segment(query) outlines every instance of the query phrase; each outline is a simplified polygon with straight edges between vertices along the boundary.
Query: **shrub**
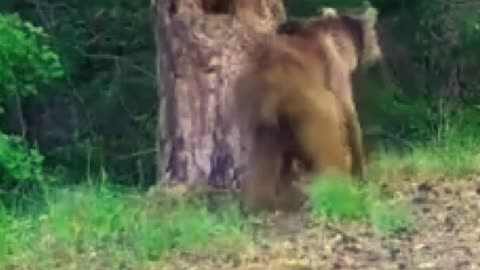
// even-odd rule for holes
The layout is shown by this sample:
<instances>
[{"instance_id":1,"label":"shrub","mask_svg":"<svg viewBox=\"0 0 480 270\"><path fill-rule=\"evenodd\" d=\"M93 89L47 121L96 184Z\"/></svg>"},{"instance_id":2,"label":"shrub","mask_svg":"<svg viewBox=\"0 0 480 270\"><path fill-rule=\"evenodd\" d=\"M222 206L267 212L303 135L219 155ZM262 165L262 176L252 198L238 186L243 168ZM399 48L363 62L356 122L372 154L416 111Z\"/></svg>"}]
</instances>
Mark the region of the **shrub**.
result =
<instances>
[{"instance_id":1,"label":"shrub","mask_svg":"<svg viewBox=\"0 0 480 270\"><path fill-rule=\"evenodd\" d=\"M0 67L0 103L4 99L14 96L21 97L36 95L38 86L42 84L47 84L57 78L63 76L63 70L58 56L47 43L48 36L45 33L42 28L34 26L29 22L22 21L18 15L0 14L0 61L2 64Z\"/></svg>"},{"instance_id":2,"label":"shrub","mask_svg":"<svg viewBox=\"0 0 480 270\"><path fill-rule=\"evenodd\" d=\"M20 182L40 182L46 179L42 169L43 156L35 149L29 149L21 138L0 133L0 170L3 174L0 174L0 184Z\"/></svg>"},{"instance_id":3,"label":"shrub","mask_svg":"<svg viewBox=\"0 0 480 270\"><path fill-rule=\"evenodd\" d=\"M48 44L48 37L40 27L35 27L31 23L21 20L18 15L0 14L0 113L4 112L2 103L11 98L15 98L17 104L21 107L20 103L21 99L29 96L36 95L38 86L50 83L63 75L63 70L58 56ZM9 195L15 194L11 189L31 183L37 183L45 181L45 175L42 168L43 158L36 149L30 149L22 138L6 135L0 131L0 190Z\"/></svg>"}]
</instances>

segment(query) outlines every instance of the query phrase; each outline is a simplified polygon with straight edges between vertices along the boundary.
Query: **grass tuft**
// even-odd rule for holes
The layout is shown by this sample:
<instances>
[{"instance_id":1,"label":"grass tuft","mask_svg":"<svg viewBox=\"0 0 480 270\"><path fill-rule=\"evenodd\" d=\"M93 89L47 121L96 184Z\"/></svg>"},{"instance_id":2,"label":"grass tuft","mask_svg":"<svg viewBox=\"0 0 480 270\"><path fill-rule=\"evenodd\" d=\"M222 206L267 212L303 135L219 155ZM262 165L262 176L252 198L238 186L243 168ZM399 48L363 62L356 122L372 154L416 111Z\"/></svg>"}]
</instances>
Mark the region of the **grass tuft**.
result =
<instances>
[{"instance_id":1,"label":"grass tuft","mask_svg":"<svg viewBox=\"0 0 480 270\"><path fill-rule=\"evenodd\" d=\"M408 205L384 198L378 188L378 185L372 184L365 186L356 183L346 176L333 175L317 177L312 185L309 196L309 204L313 218L327 218L337 221L348 220L368 222L381 234L393 234L408 230L411 226L413 220Z\"/></svg>"},{"instance_id":2,"label":"grass tuft","mask_svg":"<svg viewBox=\"0 0 480 270\"><path fill-rule=\"evenodd\" d=\"M310 204L312 212L315 216L324 216L336 219L357 219L365 216L367 210L366 202L363 197L362 191L351 181L345 177L341 176L326 176L316 180L310 190Z\"/></svg>"},{"instance_id":3,"label":"grass tuft","mask_svg":"<svg viewBox=\"0 0 480 270\"><path fill-rule=\"evenodd\" d=\"M400 233L407 231L411 229L413 225L413 218L411 210L407 204L396 200L373 200L370 205L369 217L369 221L372 225L376 232L384 235L388 235Z\"/></svg>"}]
</instances>

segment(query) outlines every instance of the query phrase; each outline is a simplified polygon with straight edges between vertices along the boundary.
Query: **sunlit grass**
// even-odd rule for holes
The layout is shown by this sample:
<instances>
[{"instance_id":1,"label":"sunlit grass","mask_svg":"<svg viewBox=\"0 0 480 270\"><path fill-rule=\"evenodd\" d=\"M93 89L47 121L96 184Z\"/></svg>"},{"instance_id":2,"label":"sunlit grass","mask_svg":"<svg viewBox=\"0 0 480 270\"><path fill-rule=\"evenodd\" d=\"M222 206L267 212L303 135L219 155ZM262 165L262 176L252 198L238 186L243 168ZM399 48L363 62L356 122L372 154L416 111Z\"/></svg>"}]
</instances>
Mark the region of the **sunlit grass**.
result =
<instances>
[{"instance_id":1,"label":"sunlit grass","mask_svg":"<svg viewBox=\"0 0 480 270\"><path fill-rule=\"evenodd\" d=\"M137 269L149 261L159 261L171 252L215 248L236 248L247 240L248 225L236 206L232 203L214 211L210 211L202 200L182 201L174 201L167 198L160 200L160 203L151 203L142 192L131 190L117 190L113 188L83 186L74 188L58 190L51 193L47 206L41 212L27 216L18 216L5 210L0 212L0 269L8 268L19 269L63 269L67 266L75 266L79 269L115 269L130 268Z\"/></svg>"},{"instance_id":2,"label":"sunlit grass","mask_svg":"<svg viewBox=\"0 0 480 270\"><path fill-rule=\"evenodd\" d=\"M403 232L408 231L413 228L414 224L414 217L413 217L410 205L405 202L397 200L378 199L370 201L369 208L369 222L373 227L376 232L384 235L388 235Z\"/></svg>"},{"instance_id":3,"label":"sunlit grass","mask_svg":"<svg viewBox=\"0 0 480 270\"><path fill-rule=\"evenodd\" d=\"M412 145L412 149L402 154L381 150L376 152L376 157L370 164L368 171L370 178L383 181L389 181L407 177L419 179L458 178L465 177L480 173L480 137L475 135L461 134L453 133L436 142L422 143L417 143Z\"/></svg>"},{"instance_id":4,"label":"sunlit grass","mask_svg":"<svg viewBox=\"0 0 480 270\"><path fill-rule=\"evenodd\" d=\"M363 217L367 214L367 206L360 188L347 178L340 176L325 176L315 180L317 181L310 187L310 204L313 214L317 216L325 216L335 218L357 219Z\"/></svg>"},{"instance_id":5,"label":"sunlit grass","mask_svg":"<svg viewBox=\"0 0 480 270\"><path fill-rule=\"evenodd\" d=\"M335 221L355 221L366 222L372 225L377 232L383 234L389 234L408 230L412 224L411 212L407 205L401 204L394 200L390 200L382 195L376 184L362 185L356 183L346 176L330 175L316 178L310 189L309 205L313 218L326 218Z\"/></svg>"}]
</instances>

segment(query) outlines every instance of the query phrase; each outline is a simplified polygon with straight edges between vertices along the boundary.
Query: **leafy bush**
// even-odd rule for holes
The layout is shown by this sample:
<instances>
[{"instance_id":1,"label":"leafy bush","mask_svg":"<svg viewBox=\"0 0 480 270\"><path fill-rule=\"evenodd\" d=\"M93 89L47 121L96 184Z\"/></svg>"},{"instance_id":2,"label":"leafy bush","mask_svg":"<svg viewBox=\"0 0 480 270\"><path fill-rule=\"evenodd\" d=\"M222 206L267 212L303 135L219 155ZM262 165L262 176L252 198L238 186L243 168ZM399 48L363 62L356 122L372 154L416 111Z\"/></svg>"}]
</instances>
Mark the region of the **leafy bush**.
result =
<instances>
[{"instance_id":1,"label":"leafy bush","mask_svg":"<svg viewBox=\"0 0 480 270\"><path fill-rule=\"evenodd\" d=\"M48 37L44 32L42 28L34 26L30 22L22 21L18 15L0 14L0 61L2 64L0 67L0 105L2 100L13 96L24 97L37 94L38 85L50 83L53 80L63 76L63 69L58 56L46 42Z\"/></svg>"},{"instance_id":2,"label":"leafy bush","mask_svg":"<svg viewBox=\"0 0 480 270\"><path fill-rule=\"evenodd\" d=\"M0 64L0 109L0 113L3 112L2 103L13 97L19 102L26 97L36 95L39 85L45 85L62 76L63 72L58 55L47 44L48 37L40 27L35 27L31 23L21 20L18 15L0 14ZM11 189L26 184L43 182L47 179L42 168L43 158L36 149L29 149L26 142L21 138L14 136L8 136L0 131L0 189L10 195Z\"/></svg>"},{"instance_id":3,"label":"leafy bush","mask_svg":"<svg viewBox=\"0 0 480 270\"><path fill-rule=\"evenodd\" d=\"M51 178L44 169L44 158L36 148L30 148L24 139L16 136L10 136L0 132L0 207L3 203L8 206L13 206L18 204L18 202L27 200L31 201L44 191L45 184L52 183Z\"/></svg>"},{"instance_id":4,"label":"leafy bush","mask_svg":"<svg viewBox=\"0 0 480 270\"><path fill-rule=\"evenodd\" d=\"M21 138L0 133L0 171L2 172L0 175L0 187L6 185L13 183L28 182L41 182L45 180L45 176L42 167L43 158L39 152L35 149L29 149Z\"/></svg>"}]
</instances>

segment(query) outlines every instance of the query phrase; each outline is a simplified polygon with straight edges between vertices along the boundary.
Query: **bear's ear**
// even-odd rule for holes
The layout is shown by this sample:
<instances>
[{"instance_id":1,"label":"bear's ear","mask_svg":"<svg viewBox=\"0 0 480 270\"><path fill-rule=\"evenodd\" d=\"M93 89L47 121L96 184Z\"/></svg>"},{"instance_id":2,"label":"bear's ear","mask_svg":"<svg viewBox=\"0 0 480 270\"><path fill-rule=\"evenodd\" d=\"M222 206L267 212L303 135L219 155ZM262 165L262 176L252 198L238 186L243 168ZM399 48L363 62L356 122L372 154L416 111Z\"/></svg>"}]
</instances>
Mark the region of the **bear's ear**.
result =
<instances>
[{"instance_id":1,"label":"bear's ear","mask_svg":"<svg viewBox=\"0 0 480 270\"><path fill-rule=\"evenodd\" d=\"M378 62L382 58L382 54L377 35L375 28L377 21L378 11L373 7L368 7L356 18L360 21L362 28L363 51L362 56L364 64L369 65Z\"/></svg>"},{"instance_id":2,"label":"bear's ear","mask_svg":"<svg viewBox=\"0 0 480 270\"><path fill-rule=\"evenodd\" d=\"M377 21L378 13L378 11L373 7L368 7L362 15L362 17L364 21L368 27L374 27Z\"/></svg>"},{"instance_id":3,"label":"bear's ear","mask_svg":"<svg viewBox=\"0 0 480 270\"><path fill-rule=\"evenodd\" d=\"M371 6L366 7L368 8L362 8L361 10L355 9L350 10L350 12L346 13L347 16L353 19L355 19L359 21L364 25L367 27L369 27L373 28L377 22L378 13L377 9Z\"/></svg>"},{"instance_id":4,"label":"bear's ear","mask_svg":"<svg viewBox=\"0 0 480 270\"><path fill-rule=\"evenodd\" d=\"M277 34L297 34L303 31L304 27L304 22L302 22L298 20L290 21L288 21L281 24L277 27Z\"/></svg>"},{"instance_id":5,"label":"bear's ear","mask_svg":"<svg viewBox=\"0 0 480 270\"><path fill-rule=\"evenodd\" d=\"M320 9L320 17L323 18L335 18L339 16L339 15L336 9L334 8L328 7L324 7Z\"/></svg>"}]
</instances>

